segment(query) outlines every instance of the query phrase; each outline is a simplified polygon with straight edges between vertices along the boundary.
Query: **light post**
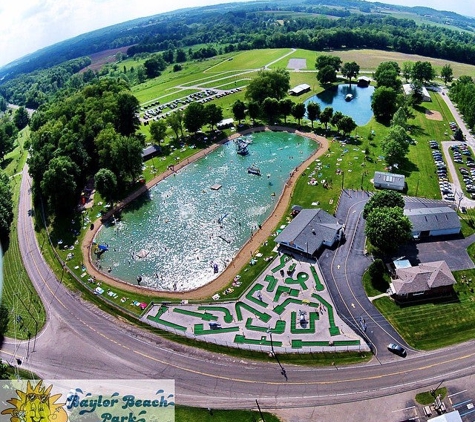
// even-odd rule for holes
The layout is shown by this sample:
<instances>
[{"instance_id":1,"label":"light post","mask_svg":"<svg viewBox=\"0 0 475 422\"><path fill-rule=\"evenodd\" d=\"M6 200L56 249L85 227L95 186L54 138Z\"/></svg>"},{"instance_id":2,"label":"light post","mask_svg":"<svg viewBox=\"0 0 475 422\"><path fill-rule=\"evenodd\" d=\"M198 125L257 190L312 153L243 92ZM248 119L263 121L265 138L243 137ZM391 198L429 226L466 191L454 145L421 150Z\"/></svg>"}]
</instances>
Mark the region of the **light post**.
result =
<instances>
[{"instance_id":1,"label":"light post","mask_svg":"<svg viewBox=\"0 0 475 422\"><path fill-rule=\"evenodd\" d=\"M268 332L270 336L271 348L272 354L274 358L275 358L281 370L281 373L287 381L288 379L286 372L279 360L274 350L273 340L272 335L272 331L269 327L267 330L267 334Z\"/></svg>"},{"instance_id":2,"label":"light post","mask_svg":"<svg viewBox=\"0 0 475 422\"><path fill-rule=\"evenodd\" d=\"M341 188L343 191L344 187L344 181L345 173L346 172L342 171L342 177Z\"/></svg>"}]
</instances>

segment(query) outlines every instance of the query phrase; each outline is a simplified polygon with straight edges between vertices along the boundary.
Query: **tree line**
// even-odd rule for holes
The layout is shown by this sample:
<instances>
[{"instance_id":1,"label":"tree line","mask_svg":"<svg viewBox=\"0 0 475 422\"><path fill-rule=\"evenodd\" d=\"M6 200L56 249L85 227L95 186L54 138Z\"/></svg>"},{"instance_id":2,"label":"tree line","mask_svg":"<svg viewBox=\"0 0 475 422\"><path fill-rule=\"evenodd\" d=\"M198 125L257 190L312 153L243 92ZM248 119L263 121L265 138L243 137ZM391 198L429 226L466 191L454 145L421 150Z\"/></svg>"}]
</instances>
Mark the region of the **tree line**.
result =
<instances>
[{"instance_id":1,"label":"tree line","mask_svg":"<svg viewBox=\"0 0 475 422\"><path fill-rule=\"evenodd\" d=\"M79 201L79 196L90 177L99 174L100 183L105 183L109 197L119 196L133 184L141 173L142 167L142 153L145 142L143 136L136 133L139 123L138 114L139 104L136 98L129 92L126 84L110 79L101 79L93 81L82 89L71 95L65 96L39 109L33 116L30 123L31 132L30 156L28 160L29 170L34 182L33 191L36 199L43 199L46 209L57 215L68 215L72 213Z\"/></svg>"}]
</instances>

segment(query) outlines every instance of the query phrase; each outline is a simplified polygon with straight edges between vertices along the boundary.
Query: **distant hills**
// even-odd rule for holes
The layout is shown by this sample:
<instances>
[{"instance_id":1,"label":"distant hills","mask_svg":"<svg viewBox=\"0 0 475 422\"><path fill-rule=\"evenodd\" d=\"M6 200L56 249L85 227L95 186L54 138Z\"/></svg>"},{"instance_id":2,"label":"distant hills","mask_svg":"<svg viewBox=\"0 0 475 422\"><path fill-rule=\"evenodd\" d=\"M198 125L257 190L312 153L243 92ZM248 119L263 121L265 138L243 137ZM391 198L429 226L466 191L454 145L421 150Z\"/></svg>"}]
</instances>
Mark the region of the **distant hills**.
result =
<instances>
[{"instance_id":1,"label":"distant hills","mask_svg":"<svg viewBox=\"0 0 475 422\"><path fill-rule=\"evenodd\" d=\"M129 21L93 31L39 50L0 68L0 81L4 82L20 74L32 72L36 70L49 68L65 61L90 55L105 50L134 45L146 41L148 37L156 37L161 33L169 33L171 27L179 25L185 29L194 25L199 25L201 20L233 13L238 16L239 12L292 10L296 12L300 10L304 12L311 8L321 9L322 13L338 17L355 13L379 14L388 15L395 13L405 13L405 18L421 20L428 24L447 25L473 33L475 32L475 19L451 12L441 11L425 7L414 7L396 6L378 2L374 3L361 0L283 0L279 1L271 0L256 1L241 3L230 3L175 11Z\"/></svg>"}]
</instances>

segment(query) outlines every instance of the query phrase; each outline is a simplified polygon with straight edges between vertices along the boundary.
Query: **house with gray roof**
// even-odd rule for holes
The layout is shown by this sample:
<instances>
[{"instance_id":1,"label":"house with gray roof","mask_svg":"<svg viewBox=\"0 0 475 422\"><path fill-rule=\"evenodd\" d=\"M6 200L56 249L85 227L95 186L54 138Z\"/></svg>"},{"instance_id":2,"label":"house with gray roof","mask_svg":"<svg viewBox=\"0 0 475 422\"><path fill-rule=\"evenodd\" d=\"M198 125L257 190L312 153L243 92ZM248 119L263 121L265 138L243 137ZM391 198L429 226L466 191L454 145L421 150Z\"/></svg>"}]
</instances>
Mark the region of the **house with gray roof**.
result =
<instances>
[{"instance_id":1,"label":"house with gray roof","mask_svg":"<svg viewBox=\"0 0 475 422\"><path fill-rule=\"evenodd\" d=\"M460 233L461 229L461 223L456 211L446 206L441 207L425 208L404 208L404 214L410 219L412 226L412 234L415 239L432 236L455 235Z\"/></svg>"},{"instance_id":2,"label":"house with gray roof","mask_svg":"<svg viewBox=\"0 0 475 422\"><path fill-rule=\"evenodd\" d=\"M282 247L304 254L312 256L316 254L323 246L328 247L332 247L343 235L343 227L336 218L321 209L302 209L298 214L283 230L274 240Z\"/></svg>"},{"instance_id":3,"label":"house with gray roof","mask_svg":"<svg viewBox=\"0 0 475 422\"><path fill-rule=\"evenodd\" d=\"M403 191L405 188L405 176L398 174L386 172L375 171L373 182L375 188L386 189L390 189L399 191Z\"/></svg>"},{"instance_id":4,"label":"house with gray roof","mask_svg":"<svg viewBox=\"0 0 475 422\"><path fill-rule=\"evenodd\" d=\"M440 297L446 295L451 295L453 292L453 285L457 283L445 261L437 261L435 262L422 263L417 266L413 266L401 268L395 268L396 276L390 284L390 288L392 296L396 301L419 300L423 300L427 298Z\"/></svg>"}]
</instances>

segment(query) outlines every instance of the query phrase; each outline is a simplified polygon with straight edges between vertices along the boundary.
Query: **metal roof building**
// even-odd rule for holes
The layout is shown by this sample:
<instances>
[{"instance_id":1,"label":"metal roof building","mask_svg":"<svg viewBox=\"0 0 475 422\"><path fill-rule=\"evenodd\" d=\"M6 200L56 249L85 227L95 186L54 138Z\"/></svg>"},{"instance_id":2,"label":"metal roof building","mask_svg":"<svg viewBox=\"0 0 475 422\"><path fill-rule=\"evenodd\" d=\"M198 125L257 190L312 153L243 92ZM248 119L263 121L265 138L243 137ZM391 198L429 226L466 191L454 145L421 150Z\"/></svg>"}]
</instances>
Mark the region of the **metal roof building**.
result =
<instances>
[{"instance_id":1,"label":"metal roof building","mask_svg":"<svg viewBox=\"0 0 475 422\"><path fill-rule=\"evenodd\" d=\"M390 189L399 191L403 191L405 187L405 177L406 176L392 173L376 171L374 175L374 184L375 188Z\"/></svg>"},{"instance_id":2,"label":"metal roof building","mask_svg":"<svg viewBox=\"0 0 475 422\"><path fill-rule=\"evenodd\" d=\"M415 238L433 236L452 235L460 233L461 229L461 223L456 211L446 206L441 207L427 208L404 209L404 214L408 217L412 224L412 233Z\"/></svg>"},{"instance_id":3,"label":"metal roof building","mask_svg":"<svg viewBox=\"0 0 475 422\"><path fill-rule=\"evenodd\" d=\"M293 88L289 91L290 95L293 95L297 96L309 91L310 91L310 85L306 84L301 84Z\"/></svg>"},{"instance_id":4,"label":"metal roof building","mask_svg":"<svg viewBox=\"0 0 475 422\"><path fill-rule=\"evenodd\" d=\"M336 218L321 209L302 209L299 213L280 234L274 240L282 246L310 255L314 255L323 246L331 247L340 239L343 234L343 227Z\"/></svg>"}]
</instances>

